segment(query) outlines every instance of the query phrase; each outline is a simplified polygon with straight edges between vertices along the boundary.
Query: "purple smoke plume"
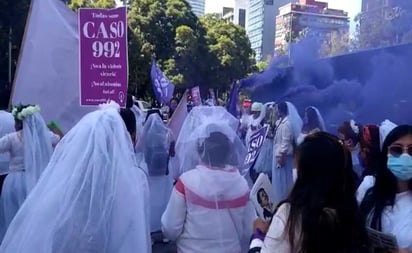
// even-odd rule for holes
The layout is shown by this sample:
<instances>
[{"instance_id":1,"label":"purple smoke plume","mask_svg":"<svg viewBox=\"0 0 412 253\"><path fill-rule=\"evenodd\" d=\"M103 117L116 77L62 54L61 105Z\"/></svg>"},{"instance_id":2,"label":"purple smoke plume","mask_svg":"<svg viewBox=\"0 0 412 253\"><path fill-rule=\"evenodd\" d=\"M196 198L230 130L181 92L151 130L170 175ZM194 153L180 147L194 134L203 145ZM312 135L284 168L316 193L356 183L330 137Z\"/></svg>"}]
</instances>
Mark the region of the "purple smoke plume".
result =
<instances>
[{"instance_id":1,"label":"purple smoke plume","mask_svg":"<svg viewBox=\"0 0 412 253\"><path fill-rule=\"evenodd\" d=\"M388 118L398 124L407 123L412 125L412 72L410 68L412 64L412 44L407 44L391 47L354 53L326 59L316 59L313 53L315 50L314 45L308 41L293 45L291 57L293 61L293 66L289 68L280 68L278 62L272 62L266 71L241 82L242 87L250 92L253 99L261 102L274 101L290 101L296 105L301 114L306 106L316 106L323 115L327 124L331 131L335 130L337 126L345 120L354 119L363 124L377 124Z\"/></svg>"}]
</instances>

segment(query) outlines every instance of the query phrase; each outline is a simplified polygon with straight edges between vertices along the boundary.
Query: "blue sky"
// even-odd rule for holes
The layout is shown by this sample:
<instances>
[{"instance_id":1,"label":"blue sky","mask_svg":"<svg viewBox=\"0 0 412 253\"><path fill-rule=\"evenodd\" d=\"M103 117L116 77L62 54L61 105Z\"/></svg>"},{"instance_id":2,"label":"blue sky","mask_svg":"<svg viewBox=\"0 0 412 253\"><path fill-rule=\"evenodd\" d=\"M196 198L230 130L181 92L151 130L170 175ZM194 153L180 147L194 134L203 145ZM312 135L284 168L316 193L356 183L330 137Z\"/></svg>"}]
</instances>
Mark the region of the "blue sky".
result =
<instances>
[{"instance_id":1,"label":"blue sky","mask_svg":"<svg viewBox=\"0 0 412 253\"><path fill-rule=\"evenodd\" d=\"M360 12L361 8L361 0L323 0L324 2L328 2L330 8L338 9L342 9L348 12L352 22L351 24L351 28L352 32L354 28L353 21L354 17ZM221 12L223 6L229 6L233 5L234 1L235 0L206 0L206 11L207 13L214 12Z\"/></svg>"}]
</instances>

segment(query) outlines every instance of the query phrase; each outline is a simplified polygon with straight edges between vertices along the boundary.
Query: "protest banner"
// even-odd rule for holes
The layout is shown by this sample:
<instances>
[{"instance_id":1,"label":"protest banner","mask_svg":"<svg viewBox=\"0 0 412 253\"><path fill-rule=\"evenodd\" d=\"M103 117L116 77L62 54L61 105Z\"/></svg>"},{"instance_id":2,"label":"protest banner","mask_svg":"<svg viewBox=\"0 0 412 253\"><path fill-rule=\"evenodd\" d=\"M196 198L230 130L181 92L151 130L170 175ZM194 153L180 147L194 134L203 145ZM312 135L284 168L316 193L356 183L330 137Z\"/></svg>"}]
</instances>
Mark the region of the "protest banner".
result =
<instances>
[{"instance_id":1,"label":"protest banner","mask_svg":"<svg viewBox=\"0 0 412 253\"><path fill-rule=\"evenodd\" d=\"M251 135L249 143L247 143L248 154L246 156L244 164L248 166L251 166L256 160L259 154L265 140L268 132L269 126L265 125L265 126L261 128L256 131Z\"/></svg>"},{"instance_id":2,"label":"protest banner","mask_svg":"<svg viewBox=\"0 0 412 253\"><path fill-rule=\"evenodd\" d=\"M91 106L100 104L111 100L116 102L122 107L126 107L126 103L128 83L128 62L127 39L127 11L126 6L114 9L100 9L80 8L79 13L80 77L80 104L83 106Z\"/></svg>"}]
</instances>

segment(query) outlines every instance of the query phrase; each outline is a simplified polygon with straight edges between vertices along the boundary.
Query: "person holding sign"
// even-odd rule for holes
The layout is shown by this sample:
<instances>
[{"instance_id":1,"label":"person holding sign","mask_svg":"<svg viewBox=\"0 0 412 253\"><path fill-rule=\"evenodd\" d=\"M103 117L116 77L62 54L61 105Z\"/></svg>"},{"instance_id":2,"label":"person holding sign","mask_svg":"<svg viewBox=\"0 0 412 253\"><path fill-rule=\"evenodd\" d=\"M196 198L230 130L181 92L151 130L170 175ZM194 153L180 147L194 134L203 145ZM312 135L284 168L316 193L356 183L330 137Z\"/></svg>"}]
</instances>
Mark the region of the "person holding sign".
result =
<instances>
[{"instance_id":1,"label":"person holding sign","mask_svg":"<svg viewBox=\"0 0 412 253\"><path fill-rule=\"evenodd\" d=\"M294 151L294 147L296 146L296 142L302 128L302 120L293 104L286 102L282 102L277 105L277 120L275 129L274 146L274 165L272 175L272 181L274 193L274 199L275 205L285 199L289 193L293 185Z\"/></svg>"},{"instance_id":2,"label":"person holding sign","mask_svg":"<svg viewBox=\"0 0 412 253\"><path fill-rule=\"evenodd\" d=\"M368 238L362 215L355 198L356 187L352 172L351 154L339 141L335 136L322 132L318 132L305 138L302 144L297 147L296 157L298 176L295 185L285 201L281 203L270 222L260 219L256 220L254 224L255 232L252 238L249 253L294 253L298 252L313 253L368 253Z\"/></svg>"},{"instance_id":3,"label":"person holding sign","mask_svg":"<svg viewBox=\"0 0 412 253\"><path fill-rule=\"evenodd\" d=\"M364 182L359 186L358 193L363 195L358 195L358 198L361 202L361 208L367 220L367 226L373 229L395 237L396 241L391 243L391 245L396 245L405 252L412 253L412 125L403 125L397 127L391 131L384 141L381 154L379 167L377 169L376 177L371 181L367 176ZM393 249L389 244L388 248Z\"/></svg>"}]
</instances>

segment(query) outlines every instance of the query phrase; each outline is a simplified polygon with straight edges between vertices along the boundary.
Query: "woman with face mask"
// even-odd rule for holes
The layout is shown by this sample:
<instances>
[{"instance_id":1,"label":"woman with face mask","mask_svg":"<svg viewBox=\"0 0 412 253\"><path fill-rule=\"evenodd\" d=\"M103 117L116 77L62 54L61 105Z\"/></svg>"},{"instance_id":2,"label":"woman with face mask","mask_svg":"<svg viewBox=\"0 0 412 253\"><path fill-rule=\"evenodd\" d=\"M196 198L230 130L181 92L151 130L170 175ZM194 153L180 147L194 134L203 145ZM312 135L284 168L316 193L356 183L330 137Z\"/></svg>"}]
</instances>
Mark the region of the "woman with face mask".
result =
<instances>
[{"instance_id":1,"label":"woman with face mask","mask_svg":"<svg viewBox=\"0 0 412 253\"><path fill-rule=\"evenodd\" d=\"M376 173L376 179L373 187L367 190L358 188L358 201L361 200L361 208L367 221L367 226L384 233L394 235L396 238L398 246L405 252L412 252L412 125L403 125L397 127L389 133L384 142L381 154L379 158L379 166ZM366 192L363 197L359 195L361 192Z\"/></svg>"}]
</instances>

